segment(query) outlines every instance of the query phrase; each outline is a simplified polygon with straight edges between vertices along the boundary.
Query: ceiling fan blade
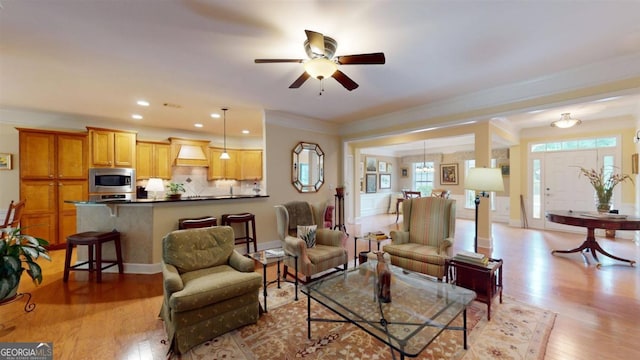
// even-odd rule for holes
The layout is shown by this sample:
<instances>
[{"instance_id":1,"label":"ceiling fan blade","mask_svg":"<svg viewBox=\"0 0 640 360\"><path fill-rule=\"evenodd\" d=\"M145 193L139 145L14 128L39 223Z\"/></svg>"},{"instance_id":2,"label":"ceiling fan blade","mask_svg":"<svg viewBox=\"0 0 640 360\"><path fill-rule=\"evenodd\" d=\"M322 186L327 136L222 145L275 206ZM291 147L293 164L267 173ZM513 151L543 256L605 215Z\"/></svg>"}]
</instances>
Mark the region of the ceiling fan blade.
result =
<instances>
[{"instance_id":1,"label":"ceiling fan blade","mask_svg":"<svg viewBox=\"0 0 640 360\"><path fill-rule=\"evenodd\" d=\"M303 72L289 87L290 88L299 88L310 76L307 72Z\"/></svg>"},{"instance_id":2,"label":"ceiling fan blade","mask_svg":"<svg viewBox=\"0 0 640 360\"><path fill-rule=\"evenodd\" d=\"M301 63L305 60L301 59L255 59L254 62L257 63Z\"/></svg>"},{"instance_id":3,"label":"ceiling fan blade","mask_svg":"<svg viewBox=\"0 0 640 360\"><path fill-rule=\"evenodd\" d=\"M305 30L310 48L313 53L323 57L325 53L325 42L323 34L309 30Z\"/></svg>"},{"instance_id":4,"label":"ceiling fan blade","mask_svg":"<svg viewBox=\"0 0 640 360\"><path fill-rule=\"evenodd\" d=\"M345 74L339 70L337 70L333 73L332 77L335 79L348 90L351 91L357 88L360 86Z\"/></svg>"},{"instance_id":5,"label":"ceiling fan blade","mask_svg":"<svg viewBox=\"0 0 640 360\"><path fill-rule=\"evenodd\" d=\"M385 55L381 51L377 53L363 54L340 56L337 57L337 62L342 65L359 64L385 64Z\"/></svg>"}]
</instances>

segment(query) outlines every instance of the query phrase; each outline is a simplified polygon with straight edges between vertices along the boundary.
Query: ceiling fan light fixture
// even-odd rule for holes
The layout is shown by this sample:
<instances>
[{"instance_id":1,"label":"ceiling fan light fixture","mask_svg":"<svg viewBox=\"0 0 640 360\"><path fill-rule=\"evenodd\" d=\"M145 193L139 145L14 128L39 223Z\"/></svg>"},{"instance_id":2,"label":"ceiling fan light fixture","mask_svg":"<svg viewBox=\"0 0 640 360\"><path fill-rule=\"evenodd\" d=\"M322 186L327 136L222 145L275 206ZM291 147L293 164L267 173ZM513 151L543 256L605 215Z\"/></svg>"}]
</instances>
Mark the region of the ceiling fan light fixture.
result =
<instances>
[{"instance_id":1,"label":"ceiling fan light fixture","mask_svg":"<svg viewBox=\"0 0 640 360\"><path fill-rule=\"evenodd\" d=\"M551 123L552 128L553 127L563 128L568 128L581 124L582 120L576 119L570 117L570 113L562 113L561 116L560 120L555 121Z\"/></svg>"},{"instance_id":2,"label":"ceiling fan light fixture","mask_svg":"<svg viewBox=\"0 0 640 360\"><path fill-rule=\"evenodd\" d=\"M331 77L337 70L339 68L335 62L323 57L320 57L309 60L304 63L304 68L307 73L311 76L317 79L323 79Z\"/></svg>"}]
</instances>

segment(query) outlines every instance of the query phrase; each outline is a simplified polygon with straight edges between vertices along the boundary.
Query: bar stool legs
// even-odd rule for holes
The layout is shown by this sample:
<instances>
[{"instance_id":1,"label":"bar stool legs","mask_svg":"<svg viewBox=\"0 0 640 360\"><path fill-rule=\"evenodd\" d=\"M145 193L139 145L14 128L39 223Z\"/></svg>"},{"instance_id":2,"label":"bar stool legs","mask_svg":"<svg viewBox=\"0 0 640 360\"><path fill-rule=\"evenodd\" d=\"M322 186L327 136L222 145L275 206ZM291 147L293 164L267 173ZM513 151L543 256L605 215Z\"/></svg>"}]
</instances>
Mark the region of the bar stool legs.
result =
<instances>
[{"instance_id":1,"label":"bar stool legs","mask_svg":"<svg viewBox=\"0 0 640 360\"><path fill-rule=\"evenodd\" d=\"M120 237L120 233L116 231L108 232L100 232L90 231L71 235L67 239L67 243L66 248L63 281L67 283L70 271L81 271L96 272L96 280L99 284L102 280L102 270L118 265L119 274L124 272ZM71 266L71 261L73 246L88 245L88 261L82 262L75 265ZM102 258L102 244L112 241L115 243L116 260L106 260ZM88 265L88 269L79 268L84 265Z\"/></svg>"},{"instance_id":2,"label":"bar stool legs","mask_svg":"<svg viewBox=\"0 0 640 360\"><path fill-rule=\"evenodd\" d=\"M254 252L257 252L257 245L255 225L255 215L250 213L243 213L241 214L223 214L221 218L222 225L232 226L233 222L234 223L244 224L244 236L239 236L235 238L235 244L241 244L246 243L247 253L250 253L250 243L253 242Z\"/></svg>"}]
</instances>

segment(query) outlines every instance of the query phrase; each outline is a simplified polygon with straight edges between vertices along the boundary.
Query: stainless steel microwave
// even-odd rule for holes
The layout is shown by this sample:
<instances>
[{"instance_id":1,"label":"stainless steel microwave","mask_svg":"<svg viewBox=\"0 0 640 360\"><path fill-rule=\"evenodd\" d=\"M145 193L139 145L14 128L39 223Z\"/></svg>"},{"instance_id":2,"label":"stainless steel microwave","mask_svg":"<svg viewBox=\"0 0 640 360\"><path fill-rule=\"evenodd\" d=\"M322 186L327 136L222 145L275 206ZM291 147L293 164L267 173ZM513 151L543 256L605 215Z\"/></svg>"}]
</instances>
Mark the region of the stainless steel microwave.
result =
<instances>
[{"instance_id":1,"label":"stainless steel microwave","mask_svg":"<svg viewBox=\"0 0 640 360\"><path fill-rule=\"evenodd\" d=\"M129 168L91 168L89 171L89 193L135 193L135 169Z\"/></svg>"}]
</instances>

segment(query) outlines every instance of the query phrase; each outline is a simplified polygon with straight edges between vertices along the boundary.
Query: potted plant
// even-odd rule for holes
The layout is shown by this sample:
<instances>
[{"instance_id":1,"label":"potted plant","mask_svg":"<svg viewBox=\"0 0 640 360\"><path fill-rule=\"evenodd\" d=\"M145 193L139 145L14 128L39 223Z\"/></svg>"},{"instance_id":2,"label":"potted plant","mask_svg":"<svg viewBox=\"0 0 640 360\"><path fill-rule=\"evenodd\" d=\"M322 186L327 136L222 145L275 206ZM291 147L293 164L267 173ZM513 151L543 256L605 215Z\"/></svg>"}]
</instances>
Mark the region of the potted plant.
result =
<instances>
[{"instance_id":1,"label":"potted plant","mask_svg":"<svg viewBox=\"0 0 640 360\"><path fill-rule=\"evenodd\" d=\"M42 270L35 260L41 257L51 261L48 251L45 247L49 244L46 240L21 233L19 228L8 228L0 230L0 302L10 299L16 296L21 275L25 270L37 286L42 283Z\"/></svg>"},{"instance_id":2,"label":"potted plant","mask_svg":"<svg viewBox=\"0 0 640 360\"><path fill-rule=\"evenodd\" d=\"M170 199L176 200L181 198L182 192L186 191L183 184L179 183L174 183L172 182L167 185L168 192L167 190L167 198Z\"/></svg>"},{"instance_id":3,"label":"potted plant","mask_svg":"<svg viewBox=\"0 0 640 360\"><path fill-rule=\"evenodd\" d=\"M634 181L629 175L613 173L613 171L605 171L604 166L597 170L595 169L587 169L580 167L580 175L587 177L595 191L594 195L597 211L600 213L606 213L611 209L612 203L613 191L616 185L627 180Z\"/></svg>"}]
</instances>

